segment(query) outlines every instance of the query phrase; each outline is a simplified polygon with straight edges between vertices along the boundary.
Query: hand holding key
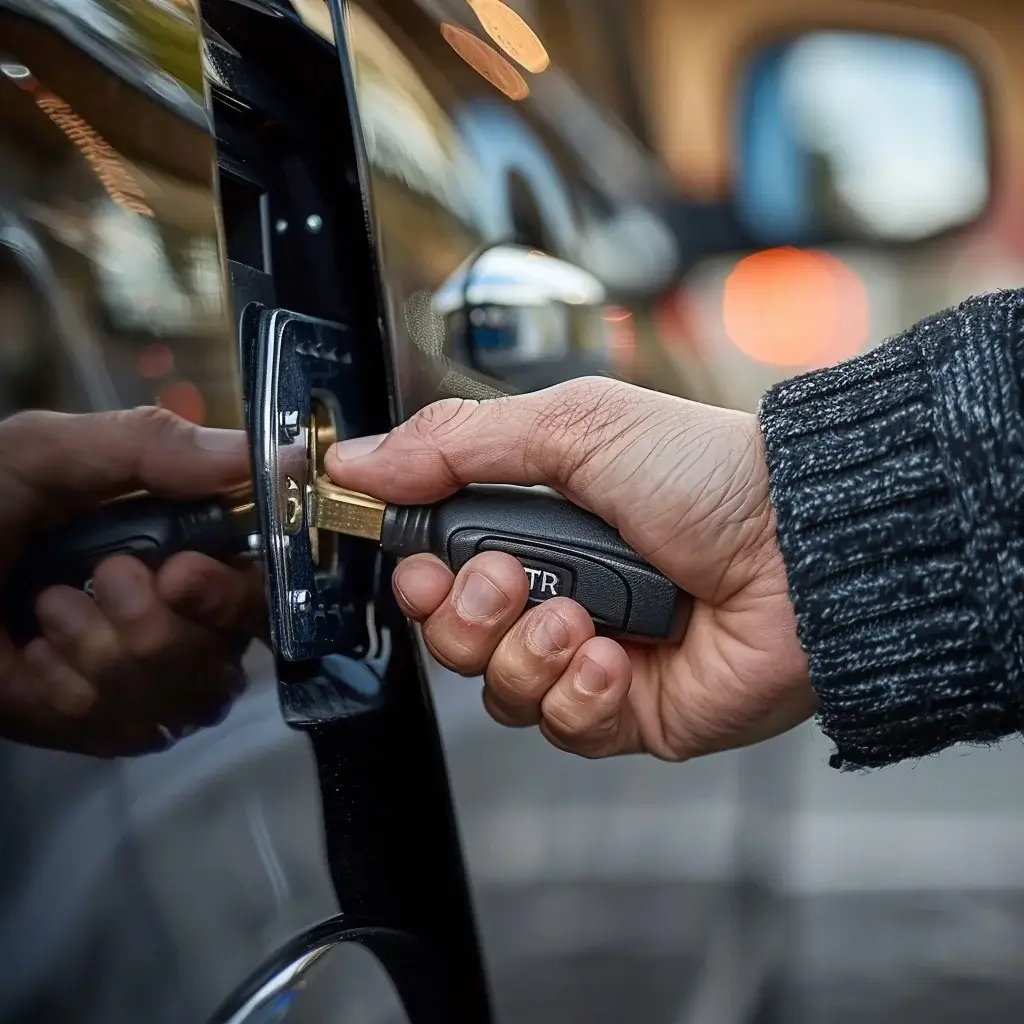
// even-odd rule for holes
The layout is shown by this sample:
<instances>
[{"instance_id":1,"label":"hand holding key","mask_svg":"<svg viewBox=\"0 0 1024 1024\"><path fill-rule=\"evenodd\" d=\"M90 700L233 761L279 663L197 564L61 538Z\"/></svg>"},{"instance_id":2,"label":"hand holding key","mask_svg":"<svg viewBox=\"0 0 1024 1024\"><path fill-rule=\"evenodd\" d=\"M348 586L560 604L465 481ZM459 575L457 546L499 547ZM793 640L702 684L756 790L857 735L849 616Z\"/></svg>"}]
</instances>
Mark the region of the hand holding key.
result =
<instances>
[{"instance_id":1,"label":"hand holding key","mask_svg":"<svg viewBox=\"0 0 1024 1024\"><path fill-rule=\"evenodd\" d=\"M643 751L668 760L680 760L754 742L784 731L811 715L815 706L787 592L785 572L776 539L759 431L753 416L702 406L609 380L575 381L537 394L485 402L447 401L431 405L385 437L346 441L330 450L324 466L335 483L401 505L434 503L474 483L546 485L614 526L628 545L695 599L690 624L681 642L671 646L623 643L596 634L591 616L572 600L559 596L527 609L531 581L522 564L504 551L477 554L456 575L432 556L415 555L402 562L395 574L394 593L408 616L423 624L424 641L438 662L463 675L485 675L484 703L495 720L510 726L538 725L555 746L592 758Z\"/></svg>"},{"instance_id":2,"label":"hand holding key","mask_svg":"<svg viewBox=\"0 0 1024 1024\"><path fill-rule=\"evenodd\" d=\"M121 555L103 561L93 576L93 598L69 586L51 587L40 595L35 607L42 634L22 648L13 642L0 618L0 736L17 741L96 755L125 756L163 748L187 731L217 720L243 682L239 661L264 612L262 579L256 571L243 572L192 551L177 555L155 572L133 557ZM249 469L247 441L243 432L200 429L159 408L71 416L52 412L26 412L0 422L0 582L6 583L32 536L65 523L115 497L143 489L175 499L199 498L247 481Z\"/></svg>"}]
</instances>

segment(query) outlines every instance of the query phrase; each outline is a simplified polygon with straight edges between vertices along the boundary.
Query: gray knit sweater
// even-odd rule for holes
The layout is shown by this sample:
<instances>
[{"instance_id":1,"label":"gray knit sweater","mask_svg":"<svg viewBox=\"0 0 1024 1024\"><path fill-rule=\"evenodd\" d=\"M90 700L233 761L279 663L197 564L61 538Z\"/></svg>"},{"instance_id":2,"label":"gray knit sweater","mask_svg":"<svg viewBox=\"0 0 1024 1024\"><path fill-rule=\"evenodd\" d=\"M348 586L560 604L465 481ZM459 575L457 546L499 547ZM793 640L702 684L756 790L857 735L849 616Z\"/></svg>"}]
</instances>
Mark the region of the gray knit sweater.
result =
<instances>
[{"instance_id":1,"label":"gray knit sweater","mask_svg":"<svg viewBox=\"0 0 1024 1024\"><path fill-rule=\"evenodd\" d=\"M802 644L809 657L812 683L821 701L820 725L836 746L833 766L852 768L878 766L932 753L957 742L991 742L1022 729L1024 710L1024 414L1021 380L1024 363L1024 290L978 297L931 317L860 359L783 383L764 397L761 412L774 507Z\"/></svg>"}]
</instances>

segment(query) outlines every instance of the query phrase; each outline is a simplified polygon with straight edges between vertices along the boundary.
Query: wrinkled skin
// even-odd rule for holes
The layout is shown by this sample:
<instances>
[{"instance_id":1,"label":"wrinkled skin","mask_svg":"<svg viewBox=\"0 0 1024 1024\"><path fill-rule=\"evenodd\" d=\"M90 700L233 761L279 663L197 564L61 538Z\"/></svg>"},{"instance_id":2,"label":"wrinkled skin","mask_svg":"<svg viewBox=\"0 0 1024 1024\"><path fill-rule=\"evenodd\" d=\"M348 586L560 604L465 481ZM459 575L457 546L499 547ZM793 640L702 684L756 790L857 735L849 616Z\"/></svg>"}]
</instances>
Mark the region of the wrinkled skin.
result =
<instances>
[{"instance_id":1,"label":"wrinkled skin","mask_svg":"<svg viewBox=\"0 0 1024 1024\"><path fill-rule=\"evenodd\" d=\"M815 705L787 591L786 573L778 545L759 430L754 416L704 406L601 378L573 382L532 395L483 402L445 401L428 407L385 437L346 441L329 451L325 466L333 481L398 504L437 501L471 482L547 485L614 525L629 544L696 599L689 628L678 647L620 643L597 635L586 611L569 599L557 598L524 612L529 586L519 563L497 551L477 556L455 576L431 555L407 558L396 571L393 589L406 614L423 625L424 640L438 662L465 676L485 675L485 707L499 723L517 727L537 725L557 747L588 757L645 752L662 759L678 761L759 741L795 726L813 713Z\"/></svg>"},{"instance_id":2,"label":"wrinkled skin","mask_svg":"<svg viewBox=\"0 0 1024 1024\"><path fill-rule=\"evenodd\" d=\"M239 659L264 614L262 581L256 567L233 568L192 552L173 557L155 574L134 558L119 555L104 562L94 574L95 601L70 587L53 587L40 596L36 609L43 635L21 650L0 632L0 735L19 742L100 756L124 756L162 749L182 735L221 718L244 683ZM25 412L0 422L0 574L7 574L33 532L53 527L109 499L141 490L180 499L204 497L246 482L249 470L246 438L242 432L199 429L163 410L149 408L74 416L48 412Z\"/></svg>"}]
</instances>

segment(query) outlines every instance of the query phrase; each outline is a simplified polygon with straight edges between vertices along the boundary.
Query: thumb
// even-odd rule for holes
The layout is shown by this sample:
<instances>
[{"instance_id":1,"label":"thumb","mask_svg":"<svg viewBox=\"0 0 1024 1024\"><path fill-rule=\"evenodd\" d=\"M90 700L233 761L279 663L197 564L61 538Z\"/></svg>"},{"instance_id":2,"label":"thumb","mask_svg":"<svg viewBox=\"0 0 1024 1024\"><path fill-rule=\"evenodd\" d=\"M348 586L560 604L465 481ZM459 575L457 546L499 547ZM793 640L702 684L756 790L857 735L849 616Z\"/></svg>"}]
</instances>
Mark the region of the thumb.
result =
<instances>
[{"instance_id":1,"label":"thumb","mask_svg":"<svg viewBox=\"0 0 1024 1024\"><path fill-rule=\"evenodd\" d=\"M396 504L414 504L438 501L472 482L551 486L616 525L617 501L605 490L591 486L646 430L653 411L664 396L606 378L579 379L541 392L477 402L452 398L426 407L382 438L361 438L337 443L326 453L325 469L334 482Z\"/></svg>"},{"instance_id":2,"label":"thumb","mask_svg":"<svg viewBox=\"0 0 1024 1024\"><path fill-rule=\"evenodd\" d=\"M45 519L59 519L82 509L139 489L179 499L196 498L229 490L246 482L249 476L248 444L244 431L202 429L161 408L141 408L132 410L73 415L44 411L20 413L0 423L0 477L6 478L7 505L21 517L37 515Z\"/></svg>"}]
</instances>

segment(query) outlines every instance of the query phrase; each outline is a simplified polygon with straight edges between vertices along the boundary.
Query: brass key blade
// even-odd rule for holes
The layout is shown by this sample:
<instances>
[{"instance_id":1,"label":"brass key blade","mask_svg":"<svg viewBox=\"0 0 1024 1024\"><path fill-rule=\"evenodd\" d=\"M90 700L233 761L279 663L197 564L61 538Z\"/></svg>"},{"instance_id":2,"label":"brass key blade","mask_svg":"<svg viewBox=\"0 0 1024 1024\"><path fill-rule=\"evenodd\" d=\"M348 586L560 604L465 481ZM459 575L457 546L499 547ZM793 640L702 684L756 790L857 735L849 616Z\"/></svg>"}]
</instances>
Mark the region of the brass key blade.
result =
<instances>
[{"instance_id":1,"label":"brass key blade","mask_svg":"<svg viewBox=\"0 0 1024 1024\"><path fill-rule=\"evenodd\" d=\"M324 475L316 479L311 500L311 525L318 529L380 542L386 508L385 503L369 496L336 486Z\"/></svg>"}]
</instances>

